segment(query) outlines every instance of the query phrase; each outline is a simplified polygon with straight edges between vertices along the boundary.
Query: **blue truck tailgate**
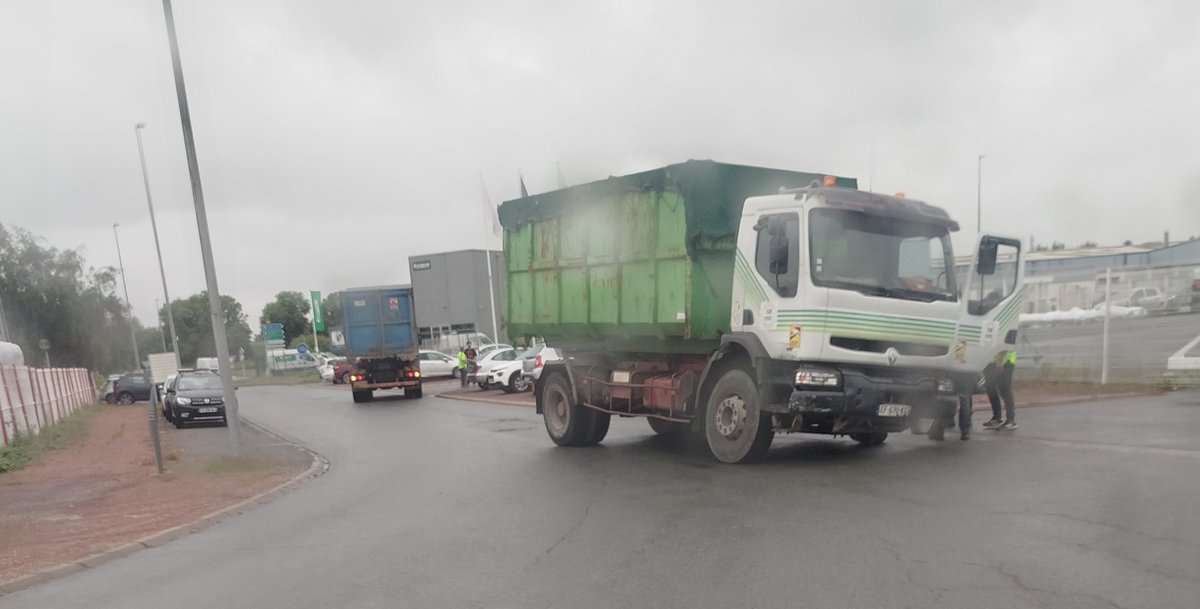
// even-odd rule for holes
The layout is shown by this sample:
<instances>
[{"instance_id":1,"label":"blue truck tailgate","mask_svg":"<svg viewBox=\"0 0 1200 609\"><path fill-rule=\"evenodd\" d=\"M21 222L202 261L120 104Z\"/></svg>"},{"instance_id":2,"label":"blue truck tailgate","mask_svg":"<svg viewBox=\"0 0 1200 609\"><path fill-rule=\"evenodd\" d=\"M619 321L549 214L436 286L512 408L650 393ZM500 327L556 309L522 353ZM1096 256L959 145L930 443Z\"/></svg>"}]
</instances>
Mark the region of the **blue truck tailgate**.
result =
<instances>
[{"instance_id":1,"label":"blue truck tailgate","mask_svg":"<svg viewBox=\"0 0 1200 609\"><path fill-rule=\"evenodd\" d=\"M414 360L418 355L419 348L411 288L407 286L391 286L387 287L349 289L342 292L344 322L347 354L354 357L375 356L398 356Z\"/></svg>"}]
</instances>

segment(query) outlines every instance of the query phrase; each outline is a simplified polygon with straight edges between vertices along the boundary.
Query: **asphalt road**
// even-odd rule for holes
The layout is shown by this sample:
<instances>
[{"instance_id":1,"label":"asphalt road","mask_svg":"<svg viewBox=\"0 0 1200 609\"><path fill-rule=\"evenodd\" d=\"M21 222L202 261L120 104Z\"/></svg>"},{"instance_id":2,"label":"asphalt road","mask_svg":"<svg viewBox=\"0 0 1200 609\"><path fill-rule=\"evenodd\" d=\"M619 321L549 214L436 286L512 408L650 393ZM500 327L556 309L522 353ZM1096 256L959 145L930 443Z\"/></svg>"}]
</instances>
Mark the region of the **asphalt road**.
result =
<instances>
[{"instance_id":1,"label":"asphalt road","mask_svg":"<svg viewBox=\"0 0 1200 609\"><path fill-rule=\"evenodd\" d=\"M1155 382L1166 370L1166 360L1200 333L1200 314L1188 314L1113 321L1110 325L1110 374L1116 382ZM1103 323L1087 323L1075 325L1059 325L1021 329L1018 350L1021 358L1019 365L1025 367L1045 365L1068 370L1077 377L1080 371L1091 372L1091 380L1099 380L1103 335Z\"/></svg>"},{"instance_id":2,"label":"asphalt road","mask_svg":"<svg viewBox=\"0 0 1200 609\"><path fill-rule=\"evenodd\" d=\"M331 472L292 493L192 536L0 599L0 609L210 608L707 607L900 607L995 608L1036 607L1196 607L1200 583L1200 393L1021 410L1022 428L1007 435L979 432L974 441L936 444L914 436L892 437L885 446L866 450L847 440L804 435L778 439L765 464L720 466L701 452L652 436L642 420L616 420L606 443L593 449L555 449L531 408L434 399L353 405L344 390L316 387L243 388L243 411L257 421L302 441L330 458Z\"/></svg>"}]
</instances>

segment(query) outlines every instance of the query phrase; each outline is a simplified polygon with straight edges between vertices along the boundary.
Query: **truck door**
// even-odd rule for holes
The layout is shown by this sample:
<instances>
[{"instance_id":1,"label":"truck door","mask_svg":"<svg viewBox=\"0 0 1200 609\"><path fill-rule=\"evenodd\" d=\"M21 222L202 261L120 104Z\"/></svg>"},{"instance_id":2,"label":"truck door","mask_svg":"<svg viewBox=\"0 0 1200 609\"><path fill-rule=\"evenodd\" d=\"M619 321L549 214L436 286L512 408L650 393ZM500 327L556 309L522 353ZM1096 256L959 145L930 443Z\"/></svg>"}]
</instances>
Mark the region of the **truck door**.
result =
<instances>
[{"instance_id":1,"label":"truck door","mask_svg":"<svg viewBox=\"0 0 1200 609\"><path fill-rule=\"evenodd\" d=\"M765 348L774 356L789 351L789 338L786 329L779 329L777 320L780 304L797 298L801 276L801 252L803 248L800 212L794 209L778 208L761 210L745 214L742 219L735 262L735 275L731 326L736 331L757 333Z\"/></svg>"},{"instance_id":2,"label":"truck door","mask_svg":"<svg viewBox=\"0 0 1200 609\"><path fill-rule=\"evenodd\" d=\"M1014 348L1017 341L1018 319L1022 302L1022 287L1024 272L1024 260L1020 239L983 234L979 240L965 281L960 284L962 309L953 354L956 368L980 372L997 352Z\"/></svg>"}]
</instances>

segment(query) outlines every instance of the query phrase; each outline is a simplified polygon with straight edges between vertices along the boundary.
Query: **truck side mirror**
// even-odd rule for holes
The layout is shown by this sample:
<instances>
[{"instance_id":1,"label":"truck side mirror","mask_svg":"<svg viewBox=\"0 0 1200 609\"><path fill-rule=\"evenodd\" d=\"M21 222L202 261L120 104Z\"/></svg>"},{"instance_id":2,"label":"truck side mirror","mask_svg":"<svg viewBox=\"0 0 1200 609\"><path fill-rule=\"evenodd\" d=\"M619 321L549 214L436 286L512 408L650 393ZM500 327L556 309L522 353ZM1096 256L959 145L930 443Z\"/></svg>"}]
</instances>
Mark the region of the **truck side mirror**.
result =
<instances>
[{"instance_id":1,"label":"truck side mirror","mask_svg":"<svg viewBox=\"0 0 1200 609\"><path fill-rule=\"evenodd\" d=\"M985 276L994 274L996 269L998 245L994 240L986 239L981 242L978 257L977 274Z\"/></svg>"}]
</instances>

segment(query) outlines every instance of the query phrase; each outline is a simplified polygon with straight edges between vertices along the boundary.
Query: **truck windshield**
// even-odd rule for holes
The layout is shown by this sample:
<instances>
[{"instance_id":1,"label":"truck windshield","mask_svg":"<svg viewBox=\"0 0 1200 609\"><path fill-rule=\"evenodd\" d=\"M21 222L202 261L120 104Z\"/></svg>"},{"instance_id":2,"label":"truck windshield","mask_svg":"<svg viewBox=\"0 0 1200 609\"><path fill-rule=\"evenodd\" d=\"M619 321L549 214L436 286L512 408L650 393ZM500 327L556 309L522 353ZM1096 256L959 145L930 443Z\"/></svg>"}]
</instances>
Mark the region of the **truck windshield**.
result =
<instances>
[{"instance_id":1,"label":"truck windshield","mask_svg":"<svg viewBox=\"0 0 1200 609\"><path fill-rule=\"evenodd\" d=\"M943 300L952 301L957 300L952 249L947 228L936 224L910 221L846 210L824 208L813 210L810 215L811 272L814 284L819 286L854 290L870 295L926 301Z\"/></svg>"}]
</instances>

